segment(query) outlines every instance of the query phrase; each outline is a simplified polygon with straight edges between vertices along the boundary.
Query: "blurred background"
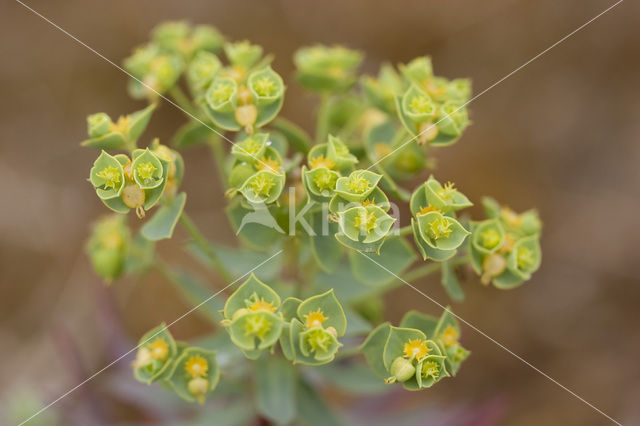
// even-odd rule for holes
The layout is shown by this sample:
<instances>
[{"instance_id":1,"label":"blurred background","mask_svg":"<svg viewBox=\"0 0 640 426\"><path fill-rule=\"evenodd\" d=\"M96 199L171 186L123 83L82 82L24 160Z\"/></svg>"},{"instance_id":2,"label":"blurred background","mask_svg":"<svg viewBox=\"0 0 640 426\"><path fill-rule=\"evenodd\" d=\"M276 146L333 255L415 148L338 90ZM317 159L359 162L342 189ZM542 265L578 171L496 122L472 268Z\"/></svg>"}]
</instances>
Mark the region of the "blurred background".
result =
<instances>
[{"instance_id":1,"label":"blurred background","mask_svg":"<svg viewBox=\"0 0 640 426\"><path fill-rule=\"evenodd\" d=\"M463 283L468 299L452 307L458 314L622 423L640 423L640 341L638 329L640 290L637 268L640 259L638 215L640 208L640 63L639 4L627 0L469 105L473 124L455 146L437 151L439 180L453 180L472 201L490 194L518 211L537 206L544 222L542 266L530 282L512 292L483 287L473 276ZM124 74L16 2L0 4L1 27L0 112L0 402L21 411L23 419L129 349L142 333L163 321L170 322L188 309L158 275L120 281L107 290L92 270L83 250L90 224L105 211L85 179L96 152L78 147L86 135L85 115L103 110L113 117L142 108L143 104L128 98ZM146 41L150 29L160 21L182 19L215 25L231 39L250 39L276 55L274 67L289 82L283 114L311 131L315 118L316 98L303 92L293 79L292 54L297 47L317 43L341 43L367 52L363 72L374 73L382 62L403 63L418 55L432 55L436 75L472 78L476 94L611 5L612 1L495 0L473 1L305 1L283 0L243 1L30 1L26 3L113 61L120 64L134 46ZM468 327L463 329L463 342L473 353L457 377L412 397L442 407L476 407L477 416L458 420L415 418L405 424L569 424L596 425L609 423L604 417ZM110 424L143 421L125 400L140 397L125 360L97 377L34 421L52 425L64 412L63 424ZM208 236L234 241L223 211L225 201L205 147L186 151L188 211ZM387 313L395 321L410 307L437 315L440 309L404 286L391 293ZM146 134L166 141L186 118L166 102L154 117ZM195 338L209 329L195 314L172 328L181 339ZM179 231L172 241L159 244L162 254L180 264L186 235ZM443 304L450 304L436 277L414 283ZM102 398L104 388L117 390L126 402Z\"/></svg>"}]
</instances>

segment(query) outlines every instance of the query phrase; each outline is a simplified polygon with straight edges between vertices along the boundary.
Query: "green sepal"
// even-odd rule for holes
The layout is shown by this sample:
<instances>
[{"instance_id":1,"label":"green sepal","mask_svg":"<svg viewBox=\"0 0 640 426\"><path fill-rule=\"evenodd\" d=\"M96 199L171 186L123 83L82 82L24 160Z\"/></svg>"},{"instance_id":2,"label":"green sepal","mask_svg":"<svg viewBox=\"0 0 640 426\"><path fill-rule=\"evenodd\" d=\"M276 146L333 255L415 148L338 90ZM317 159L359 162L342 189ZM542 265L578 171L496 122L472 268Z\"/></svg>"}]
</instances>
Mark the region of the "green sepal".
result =
<instances>
[{"instance_id":1,"label":"green sepal","mask_svg":"<svg viewBox=\"0 0 640 426\"><path fill-rule=\"evenodd\" d=\"M269 204L274 202L278 199L282 192L285 181L285 175L262 169L246 180L239 190L250 203L255 204ZM256 191L256 188L260 189L261 186L265 185L268 180L271 185L266 195Z\"/></svg>"},{"instance_id":2,"label":"green sepal","mask_svg":"<svg viewBox=\"0 0 640 426\"><path fill-rule=\"evenodd\" d=\"M506 237L504 229L499 220L495 219L489 219L487 220L473 224L471 242L473 249L479 252L481 256L494 253L502 247L505 241ZM485 242L485 235L487 240Z\"/></svg>"},{"instance_id":3,"label":"green sepal","mask_svg":"<svg viewBox=\"0 0 640 426\"><path fill-rule=\"evenodd\" d=\"M338 266L343 258L344 250L343 246L336 240L334 236L339 230L339 225L334 222L327 221L321 212L313 215L310 219L310 223L314 231L315 235L309 235L309 241L311 252L319 267L324 271L329 273L335 270ZM323 230L324 226L328 227Z\"/></svg>"},{"instance_id":4,"label":"green sepal","mask_svg":"<svg viewBox=\"0 0 640 426\"><path fill-rule=\"evenodd\" d=\"M517 287L523 284L525 280L508 269L505 269L505 271L499 275L495 277L493 277L492 282L495 287L499 289L512 289Z\"/></svg>"},{"instance_id":5,"label":"green sepal","mask_svg":"<svg viewBox=\"0 0 640 426\"><path fill-rule=\"evenodd\" d=\"M354 276L360 281L365 284L375 286L382 286L392 282L410 266L416 258L415 252L406 240L401 237L394 236L386 238L385 243L382 247L379 255L361 253L351 250L349 256L352 271Z\"/></svg>"},{"instance_id":6,"label":"green sepal","mask_svg":"<svg viewBox=\"0 0 640 426\"><path fill-rule=\"evenodd\" d=\"M90 138L94 139L102 137L110 133L113 123L110 117L105 113L97 113L87 116L87 130Z\"/></svg>"},{"instance_id":7,"label":"green sepal","mask_svg":"<svg viewBox=\"0 0 640 426\"><path fill-rule=\"evenodd\" d=\"M306 89L320 92L339 93L350 89L356 81L355 71L363 59L362 52L348 49L341 46L328 47L328 46L317 45L298 49L294 55L294 62L296 66L298 80Z\"/></svg>"},{"instance_id":8,"label":"green sepal","mask_svg":"<svg viewBox=\"0 0 640 426\"><path fill-rule=\"evenodd\" d=\"M256 301L254 299L258 299L262 298L266 302L273 303L274 307L279 308L281 301L279 295L270 287L261 281L252 273L248 279L241 285L235 291L226 301L224 309L224 317L227 319L231 319L237 310L247 308L247 301Z\"/></svg>"},{"instance_id":9,"label":"green sepal","mask_svg":"<svg viewBox=\"0 0 640 426\"><path fill-rule=\"evenodd\" d=\"M538 237L534 235L534 236L522 238L516 242L512 251L507 258L507 269L509 270L515 275L525 280L530 279L532 274L540 267L541 261L541 251ZM520 257L526 255L528 258L525 265L520 265Z\"/></svg>"},{"instance_id":10,"label":"green sepal","mask_svg":"<svg viewBox=\"0 0 640 426\"><path fill-rule=\"evenodd\" d=\"M158 202L164 193L164 190L166 186L168 173L171 163L162 159L158 159L162 166L162 171L161 184L154 188L145 190L145 196L144 209L148 211Z\"/></svg>"},{"instance_id":11,"label":"green sepal","mask_svg":"<svg viewBox=\"0 0 640 426\"><path fill-rule=\"evenodd\" d=\"M176 225L184 208L187 196L184 192L169 200L165 204L161 206L151 219L144 224L140 230L142 236L151 241L156 241L171 238Z\"/></svg>"},{"instance_id":12,"label":"green sepal","mask_svg":"<svg viewBox=\"0 0 640 426\"><path fill-rule=\"evenodd\" d=\"M274 103L283 97L285 88L282 78L269 66L268 66L250 73L247 81L248 87L254 99L258 109ZM268 82L273 87L266 88L262 86Z\"/></svg>"},{"instance_id":13,"label":"green sepal","mask_svg":"<svg viewBox=\"0 0 640 426\"><path fill-rule=\"evenodd\" d=\"M444 250L435 248L428 244L422 236L419 227L418 223L413 217L411 220L412 231L414 236L414 240L419 250L422 255L424 260L430 259L436 261L443 261L447 260L451 258L455 255L457 251L456 249L450 250Z\"/></svg>"},{"instance_id":14,"label":"green sepal","mask_svg":"<svg viewBox=\"0 0 640 426\"><path fill-rule=\"evenodd\" d=\"M90 171L90 176L89 180L95 189L99 198L104 201L116 198L120 196L125 185L125 177L122 165L116 157L110 155L103 150L100 155L95 161ZM108 183L105 178L98 175L107 168L114 168L116 171L116 176L119 182L114 182L116 185L112 188L105 188L104 186Z\"/></svg>"},{"instance_id":15,"label":"green sepal","mask_svg":"<svg viewBox=\"0 0 640 426\"><path fill-rule=\"evenodd\" d=\"M143 335L140 339L138 345L138 351L149 346L157 340L163 339L167 344L168 348L168 352L165 360L161 362L153 361L149 365L139 367L134 364L134 375L137 380L146 384L150 384L156 381L165 379L171 371L170 367L177 352L176 342L164 323L159 326L154 328Z\"/></svg>"},{"instance_id":16,"label":"green sepal","mask_svg":"<svg viewBox=\"0 0 640 426\"><path fill-rule=\"evenodd\" d=\"M248 137L238 143L233 144L231 150L231 154L241 161L245 161L252 164L260 160L264 154L267 147L267 143L269 139L269 133L258 133Z\"/></svg>"},{"instance_id":17,"label":"green sepal","mask_svg":"<svg viewBox=\"0 0 640 426\"><path fill-rule=\"evenodd\" d=\"M213 116L216 113L233 113L237 103L237 84L233 79L225 77L217 76L210 85L205 95L205 108L215 123L216 121Z\"/></svg>"},{"instance_id":18,"label":"green sepal","mask_svg":"<svg viewBox=\"0 0 640 426\"><path fill-rule=\"evenodd\" d=\"M417 384L420 389L429 388L442 379L450 376L446 367L446 356L440 354L440 349L436 343L429 340L426 345L431 348L430 355L427 356L419 362L416 367L416 380ZM431 376L422 377L422 370L425 363L434 362L438 365L438 374L435 378Z\"/></svg>"},{"instance_id":19,"label":"green sepal","mask_svg":"<svg viewBox=\"0 0 640 426\"><path fill-rule=\"evenodd\" d=\"M319 295L313 296L303 301L297 308L297 315L300 320L304 321L306 315L312 312L316 312L320 309L327 319L322 325L324 328L329 327L335 327L338 336L343 336L346 331L347 325L346 317L342 307L335 295L333 289Z\"/></svg>"},{"instance_id":20,"label":"green sepal","mask_svg":"<svg viewBox=\"0 0 640 426\"><path fill-rule=\"evenodd\" d=\"M261 46L252 44L247 40L233 43L225 43L223 47L225 53L230 62L234 65L247 69L251 67L259 60L262 55L263 50Z\"/></svg>"},{"instance_id":21,"label":"green sepal","mask_svg":"<svg viewBox=\"0 0 640 426\"><path fill-rule=\"evenodd\" d=\"M373 329L360 347L360 350L363 354L368 364L374 373L379 377L383 379L388 377L389 373L384 363L383 356L385 346L390 332L391 326L387 321Z\"/></svg>"},{"instance_id":22,"label":"green sepal","mask_svg":"<svg viewBox=\"0 0 640 426\"><path fill-rule=\"evenodd\" d=\"M279 340L280 346L284 355L287 360L294 362L295 360L295 352L293 347L293 343L291 339L291 320L288 322L284 322L283 326ZM282 307L287 301L285 300Z\"/></svg>"},{"instance_id":23,"label":"green sepal","mask_svg":"<svg viewBox=\"0 0 640 426\"><path fill-rule=\"evenodd\" d=\"M362 202L371 194L382 177L382 175L366 170L354 170L348 177L344 176L337 180L335 192L343 198L351 202ZM355 191L349 186L355 183L361 183L361 185L366 185L366 188L361 191Z\"/></svg>"},{"instance_id":24,"label":"green sepal","mask_svg":"<svg viewBox=\"0 0 640 426\"><path fill-rule=\"evenodd\" d=\"M433 78L433 70L431 58L427 56L419 57L412 60L407 64L401 64L399 68L404 78L416 85L423 86L429 79Z\"/></svg>"},{"instance_id":25,"label":"green sepal","mask_svg":"<svg viewBox=\"0 0 640 426\"><path fill-rule=\"evenodd\" d=\"M188 66L186 74L187 81L190 89L193 94L196 95L208 88L215 77L222 68L222 64L219 58L213 53L206 51L201 51L196 53L195 57L191 61Z\"/></svg>"},{"instance_id":26,"label":"green sepal","mask_svg":"<svg viewBox=\"0 0 640 426\"><path fill-rule=\"evenodd\" d=\"M377 108L391 115L395 113L395 97L402 89L403 81L391 64L384 63L380 68L377 78L369 77L364 77L361 81L361 85L364 93L370 103Z\"/></svg>"},{"instance_id":27,"label":"green sepal","mask_svg":"<svg viewBox=\"0 0 640 426\"><path fill-rule=\"evenodd\" d=\"M251 351L256 349L261 350L271 347L278 339L282 330L283 322L281 316L265 310L260 310L252 312L250 311L239 315L229 323L226 327L233 342L237 346L242 350ZM246 332L248 324L256 318L267 323L269 327L263 336L259 337L255 335ZM259 341L256 346L256 339Z\"/></svg>"},{"instance_id":28,"label":"green sepal","mask_svg":"<svg viewBox=\"0 0 640 426\"><path fill-rule=\"evenodd\" d=\"M257 172L253 164L248 164L245 162L236 162L231 169L229 173L228 182L230 189L238 189L252 176Z\"/></svg>"},{"instance_id":29,"label":"green sepal","mask_svg":"<svg viewBox=\"0 0 640 426\"><path fill-rule=\"evenodd\" d=\"M432 119L435 115L437 110L435 105L428 94L413 84L404 94L403 93L401 102L402 116L407 118L414 123L423 123Z\"/></svg>"},{"instance_id":30,"label":"green sepal","mask_svg":"<svg viewBox=\"0 0 640 426\"><path fill-rule=\"evenodd\" d=\"M156 188L162 184L166 175L163 169L163 164L158 157L148 149L134 151L133 156L134 159L131 168L133 172L134 181L144 190L150 190ZM144 178L141 174L140 166L146 163L149 163L153 169L150 178Z\"/></svg>"},{"instance_id":31,"label":"green sepal","mask_svg":"<svg viewBox=\"0 0 640 426\"><path fill-rule=\"evenodd\" d=\"M460 104L450 101L448 101L439 107L439 118L437 124L439 132L445 135L457 137L460 136L469 123L466 107L464 104Z\"/></svg>"},{"instance_id":32,"label":"green sepal","mask_svg":"<svg viewBox=\"0 0 640 426\"><path fill-rule=\"evenodd\" d=\"M157 105L155 102L143 109L130 114L125 136L131 143L135 144L146 128L150 120L151 116Z\"/></svg>"},{"instance_id":33,"label":"green sepal","mask_svg":"<svg viewBox=\"0 0 640 426\"><path fill-rule=\"evenodd\" d=\"M313 201L321 203L330 201L335 189L335 184L340 177L339 173L333 170L331 170L325 167L319 167L309 171L306 166L302 166L302 179L306 192ZM319 178L333 183L330 188L321 189L318 185Z\"/></svg>"},{"instance_id":34,"label":"green sepal","mask_svg":"<svg viewBox=\"0 0 640 426\"><path fill-rule=\"evenodd\" d=\"M327 158L334 162L336 169L341 170L351 167L358 163L358 158L352 154L351 154L347 145L338 138L332 135L329 135L326 151Z\"/></svg>"},{"instance_id":35,"label":"green sepal","mask_svg":"<svg viewBox=\"0 0 640 426\"><path fill-rule=\"evenodd\" d=\"M306 355L302 352L301 347L302 345L301 336L305 331L303 324L297 319L293 319L290 324L290 340L293 353L293 360L294 364L313 365L321 365L332 361L335 357L335 353L327 358L322 357L323 359L319 360L315 358L315 356Z\"/></svg>"},{"instance_id":36,"label":"green sepal","mask_svg":"<svg viewBox=\"0 0 640 426\"><path fill-rule=\"evenodd\" d=\"M375 253L379 254L380 250L383 245L385 240L384 238L372 243L366 243L358 241L353 240L342 233L336 233L335 237L337 241L346 247L351 249L367 253Z\"/></svg>"},{"instance_id":37,"label":"green sepal","mask_svg":"<svg viewBox=\"0 0 640 426\"><path fill-rule=\"evenodd\" d=\"M424 185L426 199L431 206L443 212L457 211L458 210L473 206L466 196L452 187L444 187L431 175Z\"/></svg>"},{"instance_id":38,"label":"green sepal","mask_svg":"<svg viewBox=\"0 0 640 426\"><path fill-rule=\"evenodd\" d=\"M280 307L279 311L282 315L285 322L289 322L293 319L298 317L298 308L302 302L302 300L295 297L287 297L282 303Z\"/></svg>"},{"instance_id":39,"label":"green sepal","mask_svg":"<svg viewBox=\"0 0 640 426\"><path fill-rule=\"evenodd\" d=\"M420 339L421 340L426 340L425 334L421 331L417 329L390 326L390 330L384 347L383 356L384 367L389 371L392 363L396 358L404 356L404 344L410 340Z\"/></svg>"},{"instance_id":40,"label":"green sepal","mask_svg":"<svg viewBox=\"0 0 640 426\"><path fill-rule=\"evenodd\" d=\"M172 366L171 371L168 375L168 381L175 392L182 398L187 401L192 402L196 401L196 397L189 392L188 385L190 378L185 369L185 365L190 358L194 356L200 356L206 360L208 365L207 375L204 378L208 381L207 394L213 391L219 382L220 378L220 371L216 357L216 351L207 350L196 347L187 347L178 355Z\"/></svg>"},{"instance_id":41,"label":"green sepal","mask_svg":"<svg viewBox=\"0 0 640 426\"><path fill-rule=\"evenodd\" d=\"M415 189L411 196L409 203L410 211L414 217L420 214L423 209L429 206L426 196L426 185L422 184Z\"/></svg>"},{"instance_id":42,"label":"green sepal","mask_svg":"<svg viewBox=\"0 0 640 426\"><path fill-rule=\"evenodd\" d=\"M104 150L113 150L122 149L126 145L126 141L124 137L121 133L117 132L111 132L103 136L86 140L80 143L82 146Z\"/></svg>"},{"instance_id":43,"label":"green sepal","mask_svg":"<svg viewBox=\"0 0 640 426\"><path fill-rule=\"evenodd\" d=\"M339 224L341 233L345 235L353 241L368 244L374 243L386 237L396 220L390 216L380 207L373 205L352 207L344 211L339 213ZM367 229L372 217L374 221L372 230ZM360 223L363 219L367 220L366 224Z\"/></svg>"},{"instance_id":44,"label":"green sepal","mask_svg":"<svg viewBox=\"0 0 640 426\"><path fill-rule=\"evenodd\" d=\"M280 96L274 102L264 106L258 106L256 121L254 127L258 128L262 127L269 123L274 119L280 111L283 105L284 101L284 97Z\"/></svg>"},{"instance_id":45,"label":"green sepal","mask_svg":"<svg viewBox=\"0 0 640 426\"><path fill-rule=\"evenodd\" d=\"M329 333L326 329L320 328L310 328L300 333L299 338L300 352L306 357L313 357L316 361L321 362L330 361L334 358L337 351L342 345L333 334ZM313 345L309 341L317 338L321 338L330 342L326 349L316 347L314 351Z\"/></svg>"},{"instance_id":46,"label":"green sepal","mask_svg":"<svg viewBox=\"0 0 640 426\"><path fill-rule=\"evenodd\" d=\"M462 245L464 241L470 233L455 219L436 211L432 211L427 213L417 215L416 220L420 232L420 236L428 246L440 250L448 251L456 249ZM435 238L430 228L434 221L446 222L450 229L451 233L445 237Z\"/></svg>"},{"instance_id":47,"label":"green sepal","mask_svg":"<svg viewBox=\"0 0 640 426\"><path fill-rule=\"evenodd\" d=\"M439 318L419 312L415 310L411 310L404 315L400 323L400 327L407 328L417 329L423 332L427 338L433 340L436 336L436 329L439 322Z\"/></svg>"}]
</instances>

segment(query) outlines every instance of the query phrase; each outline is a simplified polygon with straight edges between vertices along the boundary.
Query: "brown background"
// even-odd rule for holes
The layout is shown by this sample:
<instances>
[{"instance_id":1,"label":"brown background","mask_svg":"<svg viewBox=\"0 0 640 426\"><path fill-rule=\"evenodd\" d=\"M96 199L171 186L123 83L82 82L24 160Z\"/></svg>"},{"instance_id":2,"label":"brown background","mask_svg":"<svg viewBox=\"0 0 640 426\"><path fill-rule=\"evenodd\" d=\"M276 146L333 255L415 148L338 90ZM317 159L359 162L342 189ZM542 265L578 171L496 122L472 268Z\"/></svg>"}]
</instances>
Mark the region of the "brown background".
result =
<instances>
[{"instance_id":1,"label":"brown background","mask_svg":"<svg viewBox=\"0 0 640 426\"><path fill-rule=\"evenodd\" d=\"M456 146L439 151L438 177L453 180L472 200L488 193L520 210L537 206L545 223L542 268L526 286L507 292L481 287L475 278L466 282L467 302L455 306L457 313L622 423L640 422L640 376L638 326L640 229L636 223L640 206L640 84L639 7L628 0L469 105L474 124ZM95 153L77 145L85 136L85 115L101 110L116 116L142 107L125 94L126 78L121 72L17 3L2 2L1 15L0 122L0 399L6 400L25 388L47 402L106 364L128 346L103 337L115 327L131 340L161 321L171 321L187 308L172 296L170 287L155 275L141 281L124 280L106 292L92 272L82 251L89 224L104 210L84 180ZM232 39L251 39L277 55L273 67L290 81L283 114L311 130L316 100L293 83L291 54L297 47L317 42L346 44L366 51L365 72L374 73L381 61L404 62L418 55L431 54L437 75L472 78L476 94L611 5L610 1L549 0L421 1L130 1L28 1L31 6L118 64L135 44L143 42L152 26L164 20L185 18L198 23L212 23ZM461 404L496 401L504 415L494 420L499 424L608 424L601 415L467 327L462 340L474 352L459 376L419 395L426 403ZM208 235L232 241L223 214L224 201L205 149L186 153L188 209ZM115 375L110 370L62 403L88 414L85 424L134 420L123 408L102 412L103 418L92 416L90 392ZM405 287L394 292L388 314L395 319L410 307L436 313L437 308ZM167 140L184 117L166 104L155 117L147 134ZM174 328L183 339L203 333L203 324L194 316ZM160 250L180 263L179 247L186 237L180 232L174 241L162 243ZM416 283L443 303L449 302L435 279Z\"/></svg>"}]
</instances>

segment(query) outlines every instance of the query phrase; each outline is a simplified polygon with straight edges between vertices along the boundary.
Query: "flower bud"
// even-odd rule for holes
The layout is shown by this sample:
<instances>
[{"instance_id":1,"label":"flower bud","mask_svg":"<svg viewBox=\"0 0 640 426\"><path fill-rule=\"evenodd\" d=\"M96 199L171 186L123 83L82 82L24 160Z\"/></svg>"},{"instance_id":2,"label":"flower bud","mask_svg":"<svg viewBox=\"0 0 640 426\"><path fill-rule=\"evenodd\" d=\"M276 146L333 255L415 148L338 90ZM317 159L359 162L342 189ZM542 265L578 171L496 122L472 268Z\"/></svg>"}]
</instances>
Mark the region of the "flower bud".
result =
<instances>
[{"instance_id":1,"label":"flower bud","mask_svg":"<svg viewBox=\"0 0 640 426\"><path fill-rule=\"evenodd\" d=\"M87 116L88 133L91 138L99 138L108 134L111 130L113 123L110 117L105 113L98 113Z\"/></svg>"},{"instance_id":2,"label":"flower bud","mask_svg":"<svg viewBox=\"0 0 640 426\"><path fill-rule=\"evenodd\" d=\"M489 284L492 278L501 274L505 269L507 265L506 259L502 255L495 253L491 253L484 259L483 264L483 273L481 277L481 282L486 285Z\"/></svg>"},{"instance_id":3,"label":"flower bud","mask_svg":"<svg viewBox=\"0 0 640 426\"><path fill-rule=\"evenodd\" d=\"M388 384L396 382L404 382L408 380L415 375L416 369L411 361L402 357L397 357L392 363L390 369L391 376L384 381Z\"/></svg>"},{"instance_id":4,"label":"flower bud","mask_svg":"<svg viewBox=\"0 0 640 426\"><path fill-rule=\"evenodd\" d=\"M257 116L258 112L256 106L250 104L239 106L235 111L235 118L238 123L243 127L246 133L251 134L253 133L253 126L257 120Z\"/></svg>"},{"instance_id":5,"label":"flower bud","mask_svg":"<svg viewBox=\"0 0 640 426\"><path fill-rule=\"evenodd\" d=\"M188 381L188 389L189 393L195 397L198 401L201 405L204 401L204 396L208 393L209 383L207 379L201 377L197 377L192 379Z\"/></svg>"}]
</instances>

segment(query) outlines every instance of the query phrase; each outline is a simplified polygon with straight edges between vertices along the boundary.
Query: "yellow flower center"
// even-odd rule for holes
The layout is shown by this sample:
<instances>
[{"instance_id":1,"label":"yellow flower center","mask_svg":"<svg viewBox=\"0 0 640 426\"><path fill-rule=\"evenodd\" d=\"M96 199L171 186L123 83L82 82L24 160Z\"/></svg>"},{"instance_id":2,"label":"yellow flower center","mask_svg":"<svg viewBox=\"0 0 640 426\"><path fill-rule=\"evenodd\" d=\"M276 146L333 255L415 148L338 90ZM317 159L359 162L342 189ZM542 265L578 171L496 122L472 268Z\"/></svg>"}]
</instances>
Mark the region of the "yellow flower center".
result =
<instances>
[{"instance_id":1,"label":"yellow flower center","mask_svg":"<svg viewBox=\"0 0 640 426\"><path fill-rule=\"evenodd\" d=\"M158 169L150 162L146 162L138 165L137 164L136 171L138 176L142 179L146 181L151 180L153 177L153 173Z\"/></svg>"},{"instance_id":2,"label":"yellow flower center","mask_svg":"<svg viewBox=\"0 0 640 426\"><path fill-rule=\"evenodd\" d=\"M447 182L442 188L437 191L437 193L443 200L450 201L452 200L453 196L456 191L454 183L450 182Z\"/></svg>"},{"instance_id":3,"label":"yellow flower center","mask_svg":"<svg viewBox=\"0 0 640 426\"><path fill-rule=\"evenodd\" d=\"M327 351L331 344L332 339L328 333L321 329L316 329L306 334L307 342L311 348L311 350L315 352L319 349L322 351Z\"/></svg>"},{"instance_id":4,"label":"yellow flower center","mask_svg":"<svg viewBox=\"0 0 640 426\"><path fill-rule=\"evenodd\" d=\"M488 249L492 249L499 244L501 238L500 234L495 228L490 228L482 232L480 236L482 241L483 246Z\"/></svg>"},{"instance_id":5,"label":"yellow flower center","mask_svg":"<svg viewBox=\"0 0 640 426\"><path fill-rule=\"evenodd\" d=\"M266 97L273 95L277 88L276 84L270 77L265 76L255 81L253 86L254 90L259 96Z\"/></svg>"},{"instance_id":6,"label":"yellow flower center","mask_svg":"<svg viewBox=\"0 0 640 426\"><path fill-rule=\"evenodd\" d=\"M212 95L213 99L218 103L222 103L228 101L233 93L233 88L231 85L223 83L219 83L213 88Z\"/></svg>"},{"instance_id":7,"label":"yellow flower center","mask_svg":"<svg viewBox=\"0 0 640 426\"><path fill-rule=\"evenodd\" d=\"M445 346L449 347L454 345L457 344L458 334L456 330L452 325L448 325L445 329L441 334L441 339Z\"/></svg>"},{"instance_id":8,"label":"yellow flower center","mask_svg":"<svg viewBox=\"0 0 640 426\"><path fill-rule=\"evenodd\" d=\"M419 215L425 214L434 211L439 212L439 210L429 205L427 206L422 208L418 214Z\"/></svg>"},{"instance_id":9,"label":"yellow flower center","mask_svg":"<svg viewBox=\"0 0 640 426\"><path fill-rule=\"evenodd\" d=\"M271 330L271 324L268 318L262 315L253 315L248 317L245 323L245 334L248 336L255 336L261 339Z\"/></svg>"},{"instance_id":10,"label":"yellow flower center","mask_svg":"<svg viewBox=\"0 0 640 426\"><path fill-rule=\"evenodd\" d=\"M188 375L192 378L201 377L206 377L208 370L208 363L206 359L199 355L195 355L190 357L187 361L185 365L185 369Z\"/></svg>"},{"instance_id":11,"label":"yellow flower center","mask_svg":"<svg viewBox=\"0 0 640 426\"><path fill-rule=\"evenodd\" d=\"M370 182L363 177L359 175L355 175L350 178L347 186L353 193L357 194L361 194L365 192L369 189Z\"/></svg>"},{"instance_id":12,"label":"yellow flower center","mask_svg":"<svg viewBox=\"0 0 640 426\"><path fill-rule=\"evenodd\" d=\"M335 163L332 160L321 155L310 160L309 163L311 169L315 169L321 167L325 167L328 169L332 169L335 167Z\"/></svg>"},{"instance_id":13,"label":"yellow flower center","mask_svg":"<svg viewBox=\"0 0 640 426\"><path fill-rule=\"evenodd\" d=\"M426 340L414 339L410 340L404 344L404 357L410 359L414 358L419 361L426 357L430 349L427 345Z\"/></svg>"},{"instance_id":14,"label":"yellow flower center","mask_svg":"<svg viewBox=\"0 0 640 426\"><path fill-rule=\"evenodd\" d=\"M153 359L162 361L168 356L169 352L169 345L164 339L160 338L150 344L148 348L149 348L150 354Z\"/></svg>"},{"instance_id":15,"label":"yellow flower center","mask_svg":"<svg viewBox=\"0 0 640 426\"><path fill-rule=\"evenodd\" d=\"M422 365L421 374L423 378L427 378L430 377L434 379L434 380L437 379L440 373L440 368L437 362L433 361L427 361Z\"/></svg>"},{"instance_id":16,"label":"yellow flower center","mask_svg":"<svg viewBox=\"0 0 640 426\"><path fill-rule=\"evenodd\" d=\"M433 108L433 104L430 101L426 96L415 96L410 100L409 108L413 113L418 114L426 114L432 112Z\"/></svg>"},{"instance_id":17,"label":"yellow flower center","mask_svg":"<svg viewBox=\"0 0 640 426\"><path fill-rule=\"evenodd\" d=\"M324 322L329 318L325 317L323 313L319 307L318 310L304 315L306 328L310 328L321 327Z\"/></svg>"},{"instance_id":18,"label":"yellow flower center","mask_svg":"<svg viewBox=\"0 0 640 426\"><path fill-rule=\"evenodd\" d=\"M317 187L321 190L330 190L334 189L337 179L337 175L328 171L328 169L324 169L315 173L314 178L313 176L313 181Z\"/></svg>"},{"instance_id":19,"label":"yellow flower center","mask_svg":"<svg viewBox=\"0 0 640 426\"><path fill-rule=\"evenodd\" d=\"M257 176L251 181L250 186L252 191L257 195L268 196L275 183L270 177L269 177L262 174Z\"/></svg>"},{"instance_id":20,"label":"yellow flower center","mask_svg":"<svg viewBox=\"0 0 640 426\"><path fill-rule=\"evenodd\" d=\"M526 268L531 266L534 262L534 257L532 251L526 247L520 247L517 251L516 255L518 268L522 269L526 269Z\"/></svg>"},{"instance_id":21,"label":"yellow flower center","mask_svg":"<svg viewBox=\"0 0 640 426\"><path fill-rule=\"evenodd\" d=\"M365 209L361 209L355 219L355 223L356 227L366 231L368 233L372 231L376 227L377 219L374 213L370 213Z\"/></svg>"},{"instance_id":22,"label":"yellow flower center","mask_svg":"<svg viewBox=\"0 0 640 426\"><path fill-rule=\"evenodd\" d=\"M429 224L430 230L432 234L434 239L447 238L452 233L451 224L448 220L444 218L438 218L433 221Z\"/></svg>"},{"instance_id":23,"label":"yellow flower center","mask_svg":"<svg viewBox=\"0 0 640 426\"><path fill-rule=\"evenodd\" d=\"M266 170L271 172L276 173L280 167L280 165L278 161L272 158L262 157L258 163L257 164L257 168L260 170Z\"/></svg>"},{"instance_id":24,"label":"yellow flower center","mask_svg":"<svg viewBox=\"0 0 640 426\"><path fill-rule=\"evenodd\" d=\"M273 302L268 302L263 299L265 298L261 298L259 299L254 302L249 306L249 310L253 312L262 310L265 311L271 312L275 312L277 308L274 306Z\"/></svg>"},{"instance_id":25,"label":"yellow flower center","mask_svg":"<svg viewBox=\"0 0 640 426\"><path fill-rule=\"evenodd\" d=\"M121 181L121 177L120 172L116 167L109 166L97 173L97 176L105 180L104 187L106 189L112 188L115 189Z\"/></svg>"},{"instance_id":26,"label":"yellow flower center","mask_svg":"<svg viewBox=\"0 0 640 426\"><path fill-rule=\"evenodd\" d=\"M511 209L507 207L505 207L501 209L501 215L504 221L509 225L515 227L520 227L521 223L521 219L520 215L519 215Z\"/></svg>"}]
</instances>

